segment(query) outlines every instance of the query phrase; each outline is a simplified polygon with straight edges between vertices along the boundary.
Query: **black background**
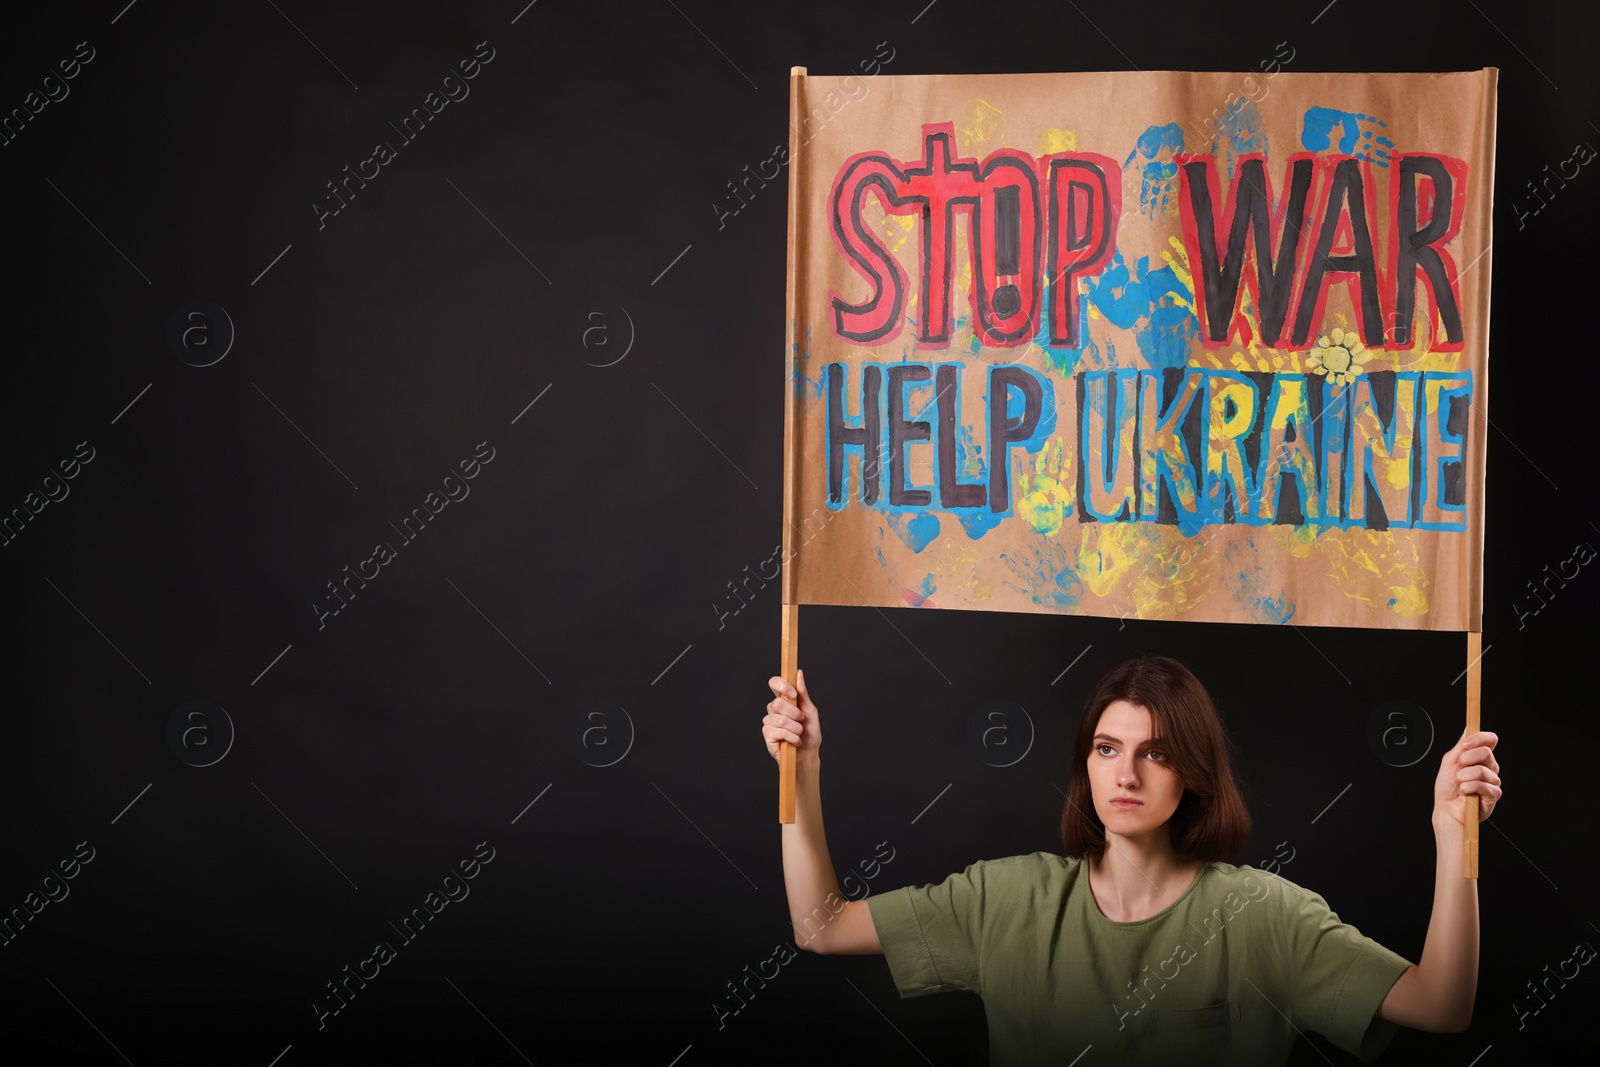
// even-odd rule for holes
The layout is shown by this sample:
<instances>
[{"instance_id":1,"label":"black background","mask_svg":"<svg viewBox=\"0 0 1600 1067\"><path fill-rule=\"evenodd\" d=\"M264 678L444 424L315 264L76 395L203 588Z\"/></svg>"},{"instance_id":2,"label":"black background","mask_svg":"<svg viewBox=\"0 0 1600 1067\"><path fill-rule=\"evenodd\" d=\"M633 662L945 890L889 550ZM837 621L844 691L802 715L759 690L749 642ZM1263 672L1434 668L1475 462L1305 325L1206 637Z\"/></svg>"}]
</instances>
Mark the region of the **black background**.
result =
<instances>
[{"instance_id":1,"label":"black background","mask_svg":"<svg viewBox=\"0 0 1600 1067\"><path fill-rule=\"evenodd\" d=\"M1512 999L1600 931L1593 895L1595 573L1587 567L1534 616L1524 586L1599 538L1584 383L1593 380L1594 167L1519 222L1513 206L1581 140L1597 145L1593 8L1496 2L1299 4L713 3L203 4L113 0L9 14L0 107L10 110L85 39L96 58L1 151L8 324L0 509L10 512L83 440L96 458L0 552L0 593L9 609L1 805L7 830L0 905L9 912L84 840L96 858L0 952L6 1042L61 1062L301 1064L458 1057L481 1063L984 1062L983 1005L968 993L900 1000L881 957L798 957L720 1029L712 1003L791 935L782 877L774 768L758 732L779 649L777 585L718 626L727 585L770 556L780 534L786 196L780 179L719 229L713 202L786 139L788 68L844 74L888 41L891 74L1141 69L1251 70L1288 40L1295 71L1501 69L1493 285L1493 430L1474 419L1470 447L1488 448L1483 724L1498 731L1507 798L1482 832L1482 954L1475 1022L1464 1035L1398 1034L1391 1062L1533 1062L1584 1036L1600 982L1586 967L1519 1030ZM1283 876L1321 892L1345 920L1411 959L1419 958L1432 902L1430 791L1440 755L1462 729L1462 635L808 607L800 656L824 716L828 842L841 877L883 842L896 851L872 890L936 881L978 859L1054 848L1068 746L1087 684L1126 653L1156 649L1185 659L1210 687L1238 744L1257 829L1244 863L1294 849ZM320 1030L309 1004L482 841L495 853L470 888ZM485 40L495 59L322 230L310 205ZM167 743L167 721L192 698L222 705L238 733L220 763L189 767ZM991 699L1024 707L1037 735L1025 760L997 769L967 744L971 715ZM173 312L192 299L224 306L237 333L226 359L195 368L166 341ZM1392 700L1423 707L1439 737L1414 766L1387 766L1366 739L1370 720ZM485 440L496 456L413 544L388 529ZM309 604L384 538L400 555L320 630ZM1298 1044L1293 1063L1352 1062L1318 1037Z\"/></svg>"}]
</instances>

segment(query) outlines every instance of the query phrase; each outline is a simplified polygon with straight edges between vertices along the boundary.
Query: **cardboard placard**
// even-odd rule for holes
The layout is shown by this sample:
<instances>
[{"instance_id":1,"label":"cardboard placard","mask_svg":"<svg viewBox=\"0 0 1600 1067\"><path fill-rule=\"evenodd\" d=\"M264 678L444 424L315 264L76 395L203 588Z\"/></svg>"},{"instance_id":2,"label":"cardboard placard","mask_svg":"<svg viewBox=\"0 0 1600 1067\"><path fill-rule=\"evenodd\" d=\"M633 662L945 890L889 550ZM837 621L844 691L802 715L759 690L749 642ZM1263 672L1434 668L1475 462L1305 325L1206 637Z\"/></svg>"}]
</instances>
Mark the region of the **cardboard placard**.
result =
<instances>
[{"instance_id":1,"label":"cardboard placard","mask_svg":"<svg viewBox=\"0 0 1600 1067\"><path fill-rule=\"evenodd\" d=\"M1485 418L1496 70L1428 75L1288 73L1276 61L1258 73L1137 72L944 76L791 77L788 349L785 367L785 602L1043 612L1114 617L1479 631L1481 622Z\"/></svg>"}]
</instances>

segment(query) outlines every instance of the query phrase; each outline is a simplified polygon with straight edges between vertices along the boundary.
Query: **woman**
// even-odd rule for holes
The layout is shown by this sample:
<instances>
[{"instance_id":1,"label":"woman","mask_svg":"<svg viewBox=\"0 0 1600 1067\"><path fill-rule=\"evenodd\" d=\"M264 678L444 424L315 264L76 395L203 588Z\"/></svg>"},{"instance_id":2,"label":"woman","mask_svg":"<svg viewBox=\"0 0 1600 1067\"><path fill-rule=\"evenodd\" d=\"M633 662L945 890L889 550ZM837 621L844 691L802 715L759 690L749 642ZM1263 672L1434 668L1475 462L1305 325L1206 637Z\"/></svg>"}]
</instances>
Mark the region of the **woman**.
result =
<instances>
[{"instance_id":1,"label":"woman","mask_svg":"<svg viewBox=\"0 0 1600 1067\"><path fill-rule=\"evenodd\" d=\"M1462 876L1465 794L1476 794L1485 820L1501 795L1495 733L1468 734L1442 758L1434 789L1433 821L1437 859L1434 905L1420 964L1411 963L1338 919L1322 897L1272 873L1224 861L1245 848L1251 823L1233 775L1226 736L1205 688L1185 666L1166 657L1140 657L1114 667L1094 689L1079 725L1062 828L1063 855L1045 852L975 863L937 885L902 888L853 901L842 900L825 841L819 793L821 727L801 671L795 687L774 676L762 734L773 757L784 740L798 746L796 822L782 827L785 880L797 945L822 954L883 953L902 997L962 988L984 999L993 1065L1066 1063L1090 1046L1098 1063L1285 1063L1297 1032L1313 1029L1361 1059L1374 1059L1401 1025L1436 1032L1464 1031L1471 1018L1478 967L1477 883Z\"/></svg>"}]
</instances>

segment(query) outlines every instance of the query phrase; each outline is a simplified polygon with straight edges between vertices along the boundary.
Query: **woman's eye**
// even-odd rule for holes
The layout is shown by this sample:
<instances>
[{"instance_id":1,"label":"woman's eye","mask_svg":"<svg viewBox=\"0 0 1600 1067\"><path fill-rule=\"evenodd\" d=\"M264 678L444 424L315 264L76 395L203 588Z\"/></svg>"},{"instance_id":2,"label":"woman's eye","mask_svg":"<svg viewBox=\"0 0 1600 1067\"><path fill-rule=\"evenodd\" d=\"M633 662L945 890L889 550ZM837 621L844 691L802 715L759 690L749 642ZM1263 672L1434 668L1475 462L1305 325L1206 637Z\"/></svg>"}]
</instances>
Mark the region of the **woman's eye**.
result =
<instances>
[{"instance_id":1,"label":"woman's eye","mask_svg":"<svg viewBox=\"0 0 1600 1067\"><path fill-rule=\"evenodd\" d=\"M1147 754L1150 758L1162 761L1165 761L1167 757L1164 753L1156 750L1152 750Z\"/></svg>"},{"instance_id":2,"label":"woman's eye","mask_svg":"<svg viewBox=\"0 0 1600 1067\"><path fill-rule=\"evenodd\" d=\"M1113 747L1106 743L1101 743L1096 746L1096 751L1103 755L1106 755L1105 750Z\"/></svg>"}]
</instances>

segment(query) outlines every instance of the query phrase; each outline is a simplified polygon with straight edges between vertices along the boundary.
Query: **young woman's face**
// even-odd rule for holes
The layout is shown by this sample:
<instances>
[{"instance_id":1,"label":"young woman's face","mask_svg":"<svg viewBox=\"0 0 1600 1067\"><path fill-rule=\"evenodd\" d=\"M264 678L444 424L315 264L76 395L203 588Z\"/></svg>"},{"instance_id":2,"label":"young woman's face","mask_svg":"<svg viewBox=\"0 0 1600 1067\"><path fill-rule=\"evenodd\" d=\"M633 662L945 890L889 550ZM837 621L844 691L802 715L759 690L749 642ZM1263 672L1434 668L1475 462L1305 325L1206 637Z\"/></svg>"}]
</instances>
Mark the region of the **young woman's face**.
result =
<instances>
[{"instance_id":1,"label":"young woman's face","mask_svg":"<svg viewBox=\"0 0 1600 1067\"><path fill-rule=\"evenodd\" d=\"M1151 740L1152 717L1146 708L1119 699L1106 707L1100 717L1088 759L1088 771L1096 814L1109 833L1134 838L1162 829L1176 810L1184 789L1160 744ZM1116 803L1125 798L1136 800L1137 804Z\"/></svg>"}]
</instances>

